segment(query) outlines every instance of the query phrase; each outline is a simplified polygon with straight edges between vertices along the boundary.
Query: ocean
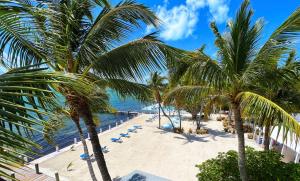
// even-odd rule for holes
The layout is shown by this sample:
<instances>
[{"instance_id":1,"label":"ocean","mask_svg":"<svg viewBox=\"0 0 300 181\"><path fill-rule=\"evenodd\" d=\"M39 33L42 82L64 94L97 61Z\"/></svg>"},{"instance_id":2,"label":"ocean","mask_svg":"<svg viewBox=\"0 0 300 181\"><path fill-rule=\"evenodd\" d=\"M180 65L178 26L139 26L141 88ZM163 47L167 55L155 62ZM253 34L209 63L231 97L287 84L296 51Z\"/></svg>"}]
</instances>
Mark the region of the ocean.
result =
<instances>
[{"instance_id":1,"label":"ocean","mask_svg":"<svg viewBox=\"0 0 300 181\"><path fill-rule=\"evenodd\" d=\"M75 124L70 120L66 120L68 121L64 121L64 126L60 130L55 133L52 144L50 144L44 139L43 135L39 133L35 133L32 139L42 147L41 149L33 149L39 154L31 156L35 159L51 153L55 151L57 146L61 149L74 143L74 138L77 138L78 141L80 141L78 133ZM128 111L137 112L141 112L146 105L137 100L133 98L129 97L125 99L120 98L115 92L109 90L110 101L110 105L118 111L122 111L126 112ZM103 131L107 130L109 126L114 127L116 124L116 122L120 123L122 119L122 121L126 121L132 118L134 115L129 115L129 118L127 114L116 114L98 113L98 117L100 121L99 125L97 127L97 131L100 132L100 128ZM84 133L84 135L87 139L87 130L82 120L80 123Z\"/></svg>"}]
</instances>

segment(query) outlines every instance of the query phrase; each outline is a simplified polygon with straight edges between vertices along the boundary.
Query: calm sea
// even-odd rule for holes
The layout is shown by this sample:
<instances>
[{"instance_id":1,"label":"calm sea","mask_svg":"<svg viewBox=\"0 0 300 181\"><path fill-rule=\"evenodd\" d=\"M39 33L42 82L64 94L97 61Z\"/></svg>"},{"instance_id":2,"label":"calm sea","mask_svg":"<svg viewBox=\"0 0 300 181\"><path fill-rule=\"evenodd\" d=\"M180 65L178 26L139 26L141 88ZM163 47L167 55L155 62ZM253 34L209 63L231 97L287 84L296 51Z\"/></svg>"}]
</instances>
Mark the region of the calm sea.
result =
<instances>
[{"instance_id":1,"label":"calm sea","mask_svg":"<svg viewBox=\"0 0 300 181\"><path fill-rule=\"evenodd\" d=\"M74 137L79 141L79 136L76 127L73 122L70 120L64 122L64 127L58 131L55 135L53 139L55 144L50 144L45 141L42 134L35 134L33 138L36 142L42 146L42 149L36 150L39 154L32 157L36 158L40 157L55 151L55 147L57 144L59 148L63 148L70 145L74 143ZM145 107L144 104L138 101L133 98L129 98L123 99L119 98L117 94L113 91L109 91L110 98L110 102L113 107L119 111L126 111L141 112L143 107ZM126 121L132 117L131 115L129 118L127 114L105 114L99 113L98 116L100 123L97 127L97 131L100 132L100 128L103 132L108 129L109 125L111 125L111 127L115 126L116 122L120 123L121 120ZM81 120L81 126L84 132L84 135L87 139L87 131L85 125Z\"/></svg>"}]
</instances>

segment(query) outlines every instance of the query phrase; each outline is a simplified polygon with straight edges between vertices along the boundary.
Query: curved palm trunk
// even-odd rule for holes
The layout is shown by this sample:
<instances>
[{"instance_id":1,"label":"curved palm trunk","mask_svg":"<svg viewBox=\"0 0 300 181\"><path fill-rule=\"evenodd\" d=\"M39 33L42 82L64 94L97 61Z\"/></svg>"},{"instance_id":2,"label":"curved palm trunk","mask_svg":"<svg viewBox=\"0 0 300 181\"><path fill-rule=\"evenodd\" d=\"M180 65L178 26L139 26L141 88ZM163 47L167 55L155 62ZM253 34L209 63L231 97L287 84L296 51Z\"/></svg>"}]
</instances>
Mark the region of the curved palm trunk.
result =
<instances>
[{"instance_id":1,"label":"curved palm trunk","mask_svg":"<svg viewBox=\"0 0 300 181\"><path fill-rule=\"evenodd\" d=\"M267 121L265 126L264 137L264 150L267 151L269 150L270 141L271 127L271 122Z\"/></svg>"},{"instance_id":2,"label":"curved palm trunk","mask_svg":"<svg viewBox=\"0 0 300 181\"><path fill-rule=\"evenodd\" d=\"M238 140L238 164L240 175L242 181L248 181L248 179L246 169L246 163L245 146L244 133L243 129L243 125L240 112L240 108L239 103L234 103L233 101L232 105L233 113L234 114L235 128L237 132Z\"/></svg>"},{"instance_id":3,"label":"curved palm trunk","mask_svg":"<svg viewBox=\"0 0 300 181\"><path fill-rule=\"evenodd\" d=\"M162 111L163 115L168 118L172 126L173 130L174 131L175 131L175 127L171 119L165 112L162 107L160 103L159 102L159 107Z\"/></svg>"},{"instance_id":4,"label":"curved palm trunk","mask_svg":"<svg viewBox=\"0 0 300 181\"><path fill-rule=\"evenodd\" d=\"M89 106L85 99L77 95L74 92L70 91L69 96L68 94L67 99L71 107L77 115L82 117L84 120L86 126L89 133L92 146L94 155L96 161L101 174L103 180L106 181L111 181L111 178L108 171L104 157L99 140L96 129L96 125L95 125L93 120L91 111Z\"/></svg>"},{"instance_id":5,"label":"curved palm trunk","mask_svg":"<svg viewBox=\"0 0 300 181\"><path fill-rule=\"evenodd\" d=\"M106 181L110 181L112 180L108 171L106 163L103 152L102 151L100 143L96 129L96 126L93 120L92 115L92 114L88 105L89 104L83 103L83 107L82 105L81 108L82 116L84 117L84 121L88 130L89 133L95 159L100 170L102 177L103 180Z\"/></svg>"},{"instance_id":6,"label":"curved palm trunk","mask_svg":"<svg viewBox=\"0 0 300 181\"><path fill-rule=\"evenodd\" d=\"M83 132L80 126L79 122L79 118L77 117L75 121L74 118L72 118L75 123L79 133L81 142L82 142L83 148L85 154L89 155L89 154L86 142L83 135ZM90 157L88 157L86 161L87 161L88 169L91 177L93 181L97 181L92 165L92 163Z\"/></svg>"},{"instance_id":7,"label":"curved palm trunk","mask_svg":"<svg viewBox=\"0 0 300 181\"><path fill-rule=\"evenodd\" d=\"M156 90L155 93L155 97L159 105L159 110L160 108L164 116L168 118L171 123L173 130L174 131L175 131L175 127L172 121L168 115L166 114L161 105L161 99L162 101L160 94L158 90Z\"/></svg>"}]
</instances>

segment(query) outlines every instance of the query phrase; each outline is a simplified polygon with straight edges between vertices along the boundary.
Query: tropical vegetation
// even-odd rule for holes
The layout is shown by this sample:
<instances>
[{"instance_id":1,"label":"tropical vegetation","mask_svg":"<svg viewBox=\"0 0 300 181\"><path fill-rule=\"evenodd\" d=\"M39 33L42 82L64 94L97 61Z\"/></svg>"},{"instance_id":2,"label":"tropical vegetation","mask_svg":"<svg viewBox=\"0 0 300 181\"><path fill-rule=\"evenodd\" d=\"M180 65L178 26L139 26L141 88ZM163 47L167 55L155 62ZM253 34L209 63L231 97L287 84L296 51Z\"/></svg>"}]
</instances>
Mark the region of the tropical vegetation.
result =
<instances>
[{"instance_id":1,"label":"tropical vegetation","mask_svg":"<svg viewBox=\"0 0 300 181\"><path fill-rule=\"evenodd\" d=\"M279 62L293 50L294 45L294 41L299 35L300 11L298 8L281 26L280 25L263 45L259 45L259 40L263 27L263 21L260 19L252 23L253 10L249 6L250 2L245 0L236 14L235 18L228 22L228 30L223 34L220 33L215 23L211 23L212 30L216 37L215 44L218 49L218 56L216 60L210 57L200 50L199 54L203 56L197 56L195 61L190 61L190 65L182 75L182 79L190 81L191 86L177 88L177 94L186 95L187 98L195 96L200 98L204 93L211 92L211 97L220 97L228 102L234 115L234 123L238 138L238 165L240 176L243 181L248 180L246 165L245 143L242 117L252 114L258 115L264 113L264 120L281 120L282 124L278 125L284 127L284 135L289 131L294 132L298 138L300 134L300 126L296 120L286 111L277 104L257 91L260 87L257 81L259 76L261 81L267 81L264 76L266 70L270 67L277 67ZM291 79L298 80L296 72L298 69L296 65L296 70L290 71L285 71L279 76Z\"/></svg>"},{"instance_id":2,"label":"tropical vegetation","mask_svg":"<svg viewBox=\"0 0 300 181\"><path fill-rule=\"evenodd\" d=\"M36 1L2 1L0 10L1 18L0 28L1 32L1 52L9 48L8 55L10 66L26 65L38 62L46 62L47 66L57 71L65 71L71 73L75 73L84 75L84 80L92 82L103 90L107 87L114 89L121 95L131 95L142 99L148 95L145 86L130 81L141 79L145 72L163 67L169 48L156 38L155 34L149 34L139 39L127 42L130 33L141 27L141 23L147 24L156 27L159 22L156 16L148 8L143 5L130 0L122 1L115 6L111 6L108 1L104 0L97 1L87 0L80 1L74 0L56 1L46 2ZM91 104L85 96L81 96L74 90L61 87L60 91L66 98L70 108L70 116L76 122L79 117L83 118L89 132L95 158L103 179L106 180L111 180L100 145L92 115ZM96 8L98 12L95 17L92 12Z\"/></svg>"},{"instance_id":3,"label":"tropical vegetation","mask_svg":"<svg viewBox=\"0 0 300 181\"><path fill-rule=\"evenodd\" d=\"M238 152L231 151L221 154L215 159L209 160L199 165L200 172L197 176L199 180L279 180L287 178L297 180L299 173L299 166L280 162L281 156L271 151L260 152L245 148L243 122L250 117L261 126L265 127L264 140L265 150L269 149L271 129L276 126L284 132L285 138L288 133L294 133L297 139L300 135L300 124L290 115L300 111L299 73L300 64L295 55L295 43L300 34L300 9L295 10L270 36L264 43L260 40L264 24L262 19L252 21L253 11L248 0L244 0L233 19L229 21L225 32L221 34L215 23L211 22L211 28L215 36L215 44L218 50L216 58L205 54L205 45L195 51L184 51L166 45L156 37L156 33L151 33L133 41L131 34L147 25L157 27L160 21L149 8L132 0L125 0L113 6L106 0L61 0L55 1L13 0L1 0L0 5L0 50L1 64L8 70L0 76L0 167L0 176L10 177L1 168L8 170L23 163L23 159L15 155L23 156L31 151L30 147L40 147L29 139L33 131L39 131L35 126L41 126L46 139L50 139L59 124L58 115L71 118L76 127L83 145L84 153L89 154L80 123L83 119L89 134L95 159L103 180L107 181L112 180L107 167L96 129L94 114L100 111L109 112L111 108L108 102L107 88L115 90L119 96L131 96L143 101L150 101L158 103L159 117L158 127L161 128L161 111L169 120L175 132L175 127L171 119L164 111L164 105L172 105L178 110L179 116L181 108L191 113L197 124L197 129L200 129L202 114L208 115L215 106L226 105L232 111L238 140ZM97 180L90 159L86 160L92 180ZM55 101L58 94L65 97L66 105L62 106ZM152 71L148 85L142 84L144 75ZM168 81L158 71L167 69L169 74ZM290 169L296 174L287 174Z\"/></svg>"},{"instance_id":4,"label":"tropical vegetation","mask_svg":"<svg viewBox=\"0 0 300 181\"><path fill-rule=\"evenodd\" d=\"M55 130L60 126L58 117L53 113L62 109L56 100L57 95L53 93L53 89L59 85L71 88L78 91L78 93L83 94L89 93L88 92L89 85L69 75L62 73L45 71L45 68L35 68L31 66L10 69L0 75L1 84L0 87L0 103L1 107L0 126L0 175L9 178L8 170L12 171L13 167L20 167L26 160L23 158L36 153L32 151L32 148L40 148L40 146L32 141L31 138L35 132L40 132L44 134L45 138L51 138ZM82 86L87 88L81 91ZM45 119L51 117L47 122Z\"/></svg>"},{"instance_id":5,"label":"tropical vegetation","mask_svg":"<svg viewBox=\"0 0 300 181\"><path fill-rule=\"evenodd\" d=\"M295 163L286 163L281 161L282 157L279 152L273 151L257 151L250 147L246 147L246 167L249 174L248 179L252 181L262 180L266 181L283 180L295 181L300 179L299 175L300 173L300 165ZM199 181L209 181L213 180L224 181L241 181L239 170L238 172L238 152L231 150L225 153L220 153L216 158L210 159L196 166L199 170L197 177Z\"/></svg>"}]
</instances>

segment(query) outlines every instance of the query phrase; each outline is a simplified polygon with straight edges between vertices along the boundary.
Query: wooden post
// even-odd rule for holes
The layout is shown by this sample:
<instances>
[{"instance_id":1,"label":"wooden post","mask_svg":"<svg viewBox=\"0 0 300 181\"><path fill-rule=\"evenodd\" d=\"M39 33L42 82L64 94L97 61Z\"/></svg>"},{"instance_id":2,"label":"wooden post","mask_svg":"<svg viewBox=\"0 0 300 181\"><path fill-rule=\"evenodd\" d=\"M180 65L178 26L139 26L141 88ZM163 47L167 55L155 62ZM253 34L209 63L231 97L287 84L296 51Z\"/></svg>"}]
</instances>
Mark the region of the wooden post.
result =
<instances>
[{"instance_id":1,"label":"wooden post","mask_svg":"<svg viewBox=\"0 0 300 181\"><path fill-rule=\"evenodd\" d=\"M74 138L74 144L77 144L77 138Z\"/></svg>"},{"instance_id":2,"label":"wooden post","mask_svg":"<svg viewBox=\"0 0 300 181\"><path fill-rule=\"evenodd\" d=\"M56 181L60 181L58 172L55 172L55 179Z\"/></svg>"},{"instance_id":3,"label":"wooden post","mask_svg":"<svg viewBox=\"0 0 300 181\"><path fill-rule=\"evenodd\" d=\"M35 170L36 174L37 174L41 173L39 171L39 165L37 164L35 164Z\"/></svg>"}]
</instances>

